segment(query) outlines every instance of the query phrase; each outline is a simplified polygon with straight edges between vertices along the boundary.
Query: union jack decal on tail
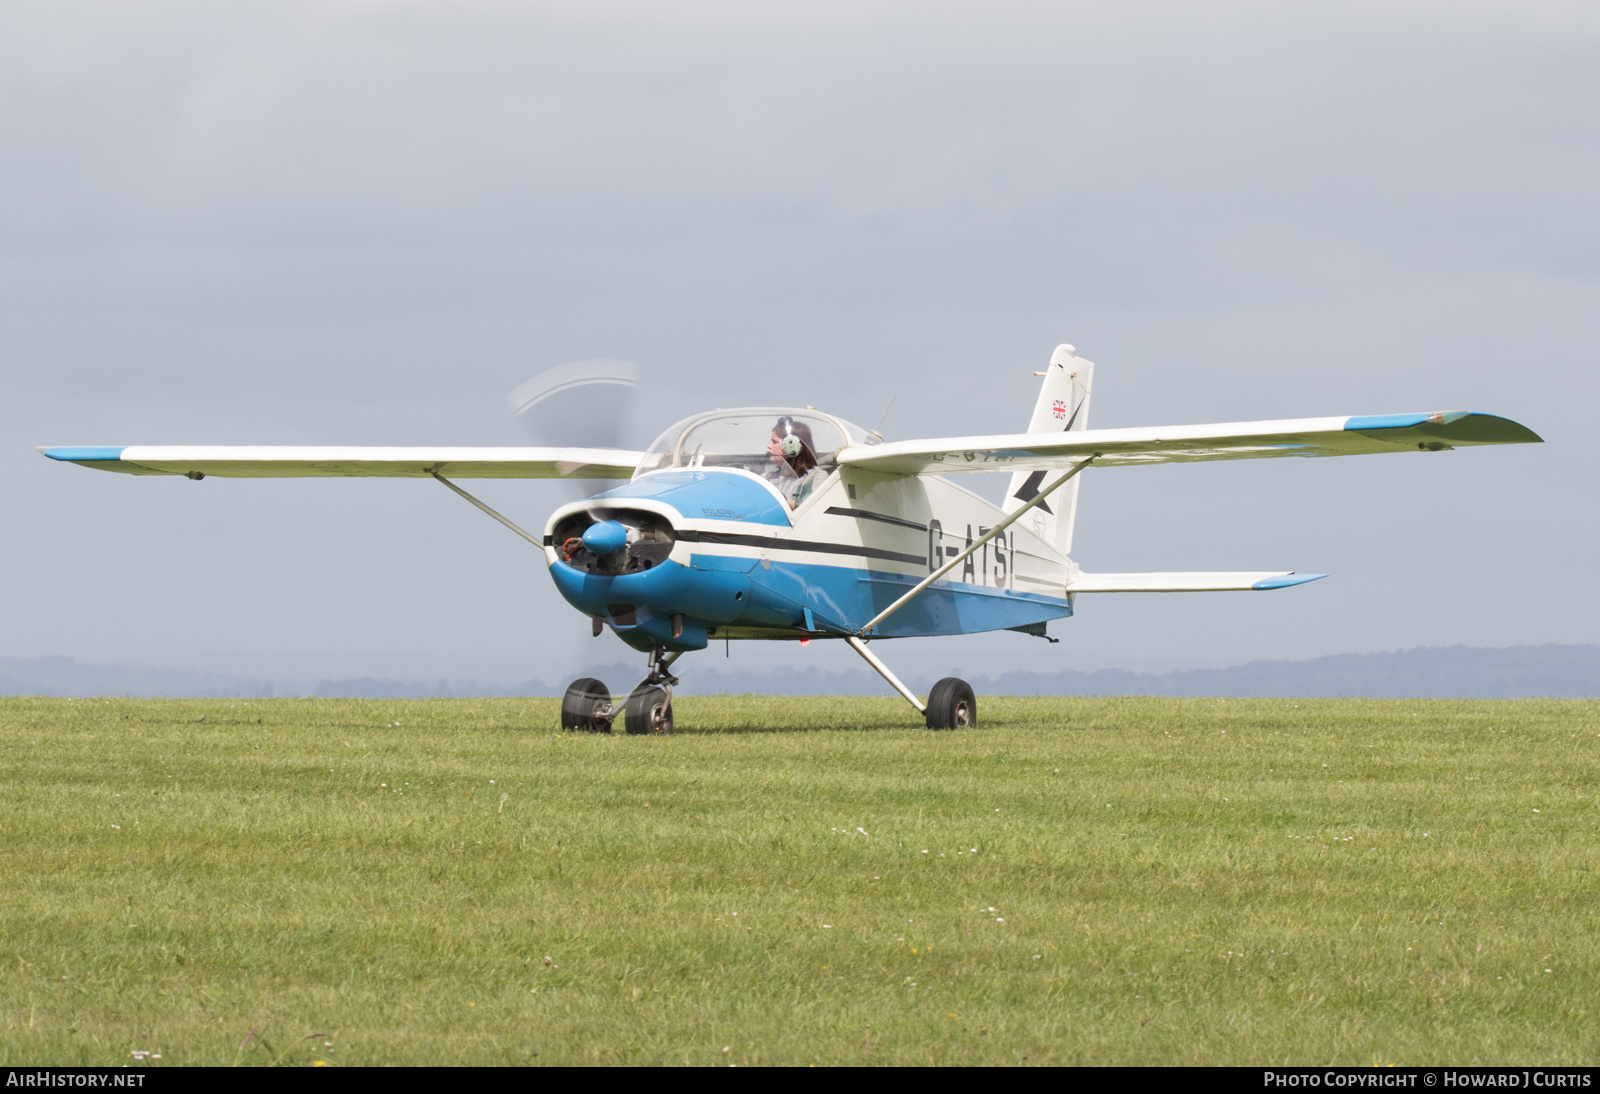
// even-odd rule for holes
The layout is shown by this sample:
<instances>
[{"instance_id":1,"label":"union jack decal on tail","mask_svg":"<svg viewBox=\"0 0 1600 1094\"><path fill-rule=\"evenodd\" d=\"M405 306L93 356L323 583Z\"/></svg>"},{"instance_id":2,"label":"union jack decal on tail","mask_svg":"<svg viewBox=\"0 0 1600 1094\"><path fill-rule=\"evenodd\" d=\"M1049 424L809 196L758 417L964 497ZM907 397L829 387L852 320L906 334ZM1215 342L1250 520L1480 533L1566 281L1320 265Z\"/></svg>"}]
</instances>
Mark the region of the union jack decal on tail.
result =
<instances>
[{"instance_id":1,"label":"union jack decal on tail","mask_svg":"<svg viewBox=\"0 0 1600 1094\"><path fill-rule=\"evenodd\" d=\"M1063 400L1058 399L1053 401L1052 411L1055 418L1059 420L1064 420L1067 415L1067 403Z\"/></svg>"}]
</instances>

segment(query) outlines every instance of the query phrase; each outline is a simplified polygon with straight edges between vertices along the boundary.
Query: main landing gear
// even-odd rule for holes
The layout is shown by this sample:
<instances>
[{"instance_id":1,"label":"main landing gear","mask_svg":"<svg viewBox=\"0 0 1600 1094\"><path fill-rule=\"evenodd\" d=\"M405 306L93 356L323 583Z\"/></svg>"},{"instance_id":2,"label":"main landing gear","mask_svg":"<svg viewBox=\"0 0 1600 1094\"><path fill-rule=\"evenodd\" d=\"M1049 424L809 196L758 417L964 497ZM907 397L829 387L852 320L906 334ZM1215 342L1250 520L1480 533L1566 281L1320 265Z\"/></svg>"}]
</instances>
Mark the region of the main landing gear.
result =
<instances>
[{"instance_id":1,"label":"main landing gear","mask_svg":"<svg viewBox=\"0 0 1600 1094\"><path fill-rule=\"evenodd\" d=\"M917 710L924 715L926 727L933 730L977 727L977 698L971 686L964 681L953 677L941 679L932 687L927 704L923 704L859 638L851 636L845 640L856 652Z\"/></svg>"},{"instance_id":2,"label":"main landing gear","mask_svg":"<svg viewBox=\"0 0 1600 1094\"><path fill-rule=\"evenodd\" d=\"M626 698L620 706L614 705L609 690L601 680L587 677L572 681L563 697L561 717L562 729L609 733L615 720L621 715L628 734L669 734L673 732L672 688L681 682L670 671L670 665L682 654L658 648L651 652L648 675ZM925 718L926 727L935 730L977 727L977 697L968 682L950 676L935 683L924 705L861 640L851 635L845 641Z\"/></svg>"},{"instance_id":3,"label":"main landing gear","mask_svg":"<svg viewBox=\"0 0 1600 1094\"><path fill-rule=\"evenodd\" d=\"M942 679L935 683L930 693L925 712L927 728L934 729L974 728L977 724L977 707L975 694L971 686L961 679L952 677Z\"/></svg>"},{"instance_id":4,"label":"main landing gear","mask_svg":"<svg viewBox=\"0 0 1600 1094\"><path fill-rule=\"evenodd\" d=\"M609 732L618 716L622 716L627 734L669 734L673 733L672 688L681 681L669 671L669 666L681 655L681 651L668 652L658 647L650 656L648 675L626 698L619 708L613 704L610 692L602 682L594 678L580 678L569 685L562 702L561 723L563 728L593 732Z\"/></svg>"}]
</instances>

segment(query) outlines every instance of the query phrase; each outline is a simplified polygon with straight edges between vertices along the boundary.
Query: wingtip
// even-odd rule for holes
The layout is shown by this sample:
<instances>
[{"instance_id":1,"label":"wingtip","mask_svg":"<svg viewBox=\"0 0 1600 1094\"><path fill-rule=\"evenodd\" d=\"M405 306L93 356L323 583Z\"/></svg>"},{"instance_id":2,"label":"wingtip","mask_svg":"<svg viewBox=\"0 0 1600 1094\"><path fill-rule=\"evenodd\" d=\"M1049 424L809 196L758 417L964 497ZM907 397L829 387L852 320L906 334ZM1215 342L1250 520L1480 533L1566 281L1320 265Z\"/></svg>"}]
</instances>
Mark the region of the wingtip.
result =
<instances>
[{"instance_id":1,"label":"wingtip","mask_svg":"<svg viewBox=\"0 0 1600 1094\"><path fill-rule=\"evenodd\" d=\"M1296 586L1325 578L1330 575L1318 573L1303 574L1292 572L1282 576L1264 579L1251 586L1253 590L1271 590Z\"/></svg>"},{"instance_id":2,"label":"wingtip","mask_svg":"<svg viewBox=\"0 0 1600 1094\"><path fill-rule=\"evenodd\" d=\"M1428 440L1442 441L1442 447L1494 444L1543 443L1543 438L1527 427L1509 418L1484 411L1455 411L1351 417L1346 420L1344 430L1408 444L1420 435L1424 438L1424 447L1437 449Z\"/></svg>"},{"instance_id":3,"label":"wingtip","mask_svg":"<svg viewBox=\"0 0 1600 1094\"><path fill-rule=\"evenodd\" d=\"M85 463L107 463L120 461L124 446L36 446L36 451L48 458L59 461Z\"/></svg>"}]
</instances>

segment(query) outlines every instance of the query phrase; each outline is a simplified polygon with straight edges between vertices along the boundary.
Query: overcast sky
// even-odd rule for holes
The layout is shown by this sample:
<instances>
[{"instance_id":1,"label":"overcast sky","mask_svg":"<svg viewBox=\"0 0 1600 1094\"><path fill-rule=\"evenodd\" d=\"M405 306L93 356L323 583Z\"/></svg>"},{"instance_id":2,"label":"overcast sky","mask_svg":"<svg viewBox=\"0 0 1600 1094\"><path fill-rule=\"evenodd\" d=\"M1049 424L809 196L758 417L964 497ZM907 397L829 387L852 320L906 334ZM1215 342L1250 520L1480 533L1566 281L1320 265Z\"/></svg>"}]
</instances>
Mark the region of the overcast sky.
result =
<instances>
[{"instance_id":1,"label":"overcast sky","mask_svg":"<svg viewBox=\"0 0 1600 1094\"><path fill-rule=\"evenodd\" d=\"M558 599L537 553L432 482L132 479L48 463L32 445L164 443L525 444L504 395L540 369L590 356L638 361L646 378L636 446L678 416L712 405L809 403L873 426L894 439L1023 429L1049 352L1065 340L1097 364L1094 427L1463 408L1507 414L1544 435L1547 445L1434 454L1089 471L1074 554L1086 570L1282 568L1333 573L1331 580L1279 593L1084 597L1056 647L1013 634L886 648L960 668L1154 667L1430 645L1599 642L1595 447L1588 442L1600 319L1600 11L1590 4L871 3L10 3L0 9L0 654L98 659L228 652L526 657L534 675L632 656ZM532 528L563 498L559 483L486 483L481 494ZM733 658L843 663L848 650L738 649Z\"/></svg>"}]
</instances>

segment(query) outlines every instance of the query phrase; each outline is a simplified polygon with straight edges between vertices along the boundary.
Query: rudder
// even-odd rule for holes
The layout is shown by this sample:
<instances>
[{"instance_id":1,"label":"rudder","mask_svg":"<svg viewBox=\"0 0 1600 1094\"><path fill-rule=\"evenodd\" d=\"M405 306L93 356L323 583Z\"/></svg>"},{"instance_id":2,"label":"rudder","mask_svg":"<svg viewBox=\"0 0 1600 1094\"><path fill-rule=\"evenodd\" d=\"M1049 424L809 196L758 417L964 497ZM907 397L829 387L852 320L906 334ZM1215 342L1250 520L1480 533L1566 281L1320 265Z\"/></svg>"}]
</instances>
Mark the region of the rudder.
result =
<instances>
[{"instance_id":1,"label":"rudder","mask_svg":"<svg viewBox=\"0 0 1600 1094\"><path fill-rule=\"evenodd\" d=\"M1093 363L1076 356L1074 346L1063 344L1055 350L1045 371L1040 393L1027 429L1032 434L1086 430L1094 367ZM1021 520L1065 557L1070 552L1081 479L1074 479L1037 506ZM1014 472L1002 508L1009 515L1067 473L1039 471Z\"/></svg>"}]
</instances>

